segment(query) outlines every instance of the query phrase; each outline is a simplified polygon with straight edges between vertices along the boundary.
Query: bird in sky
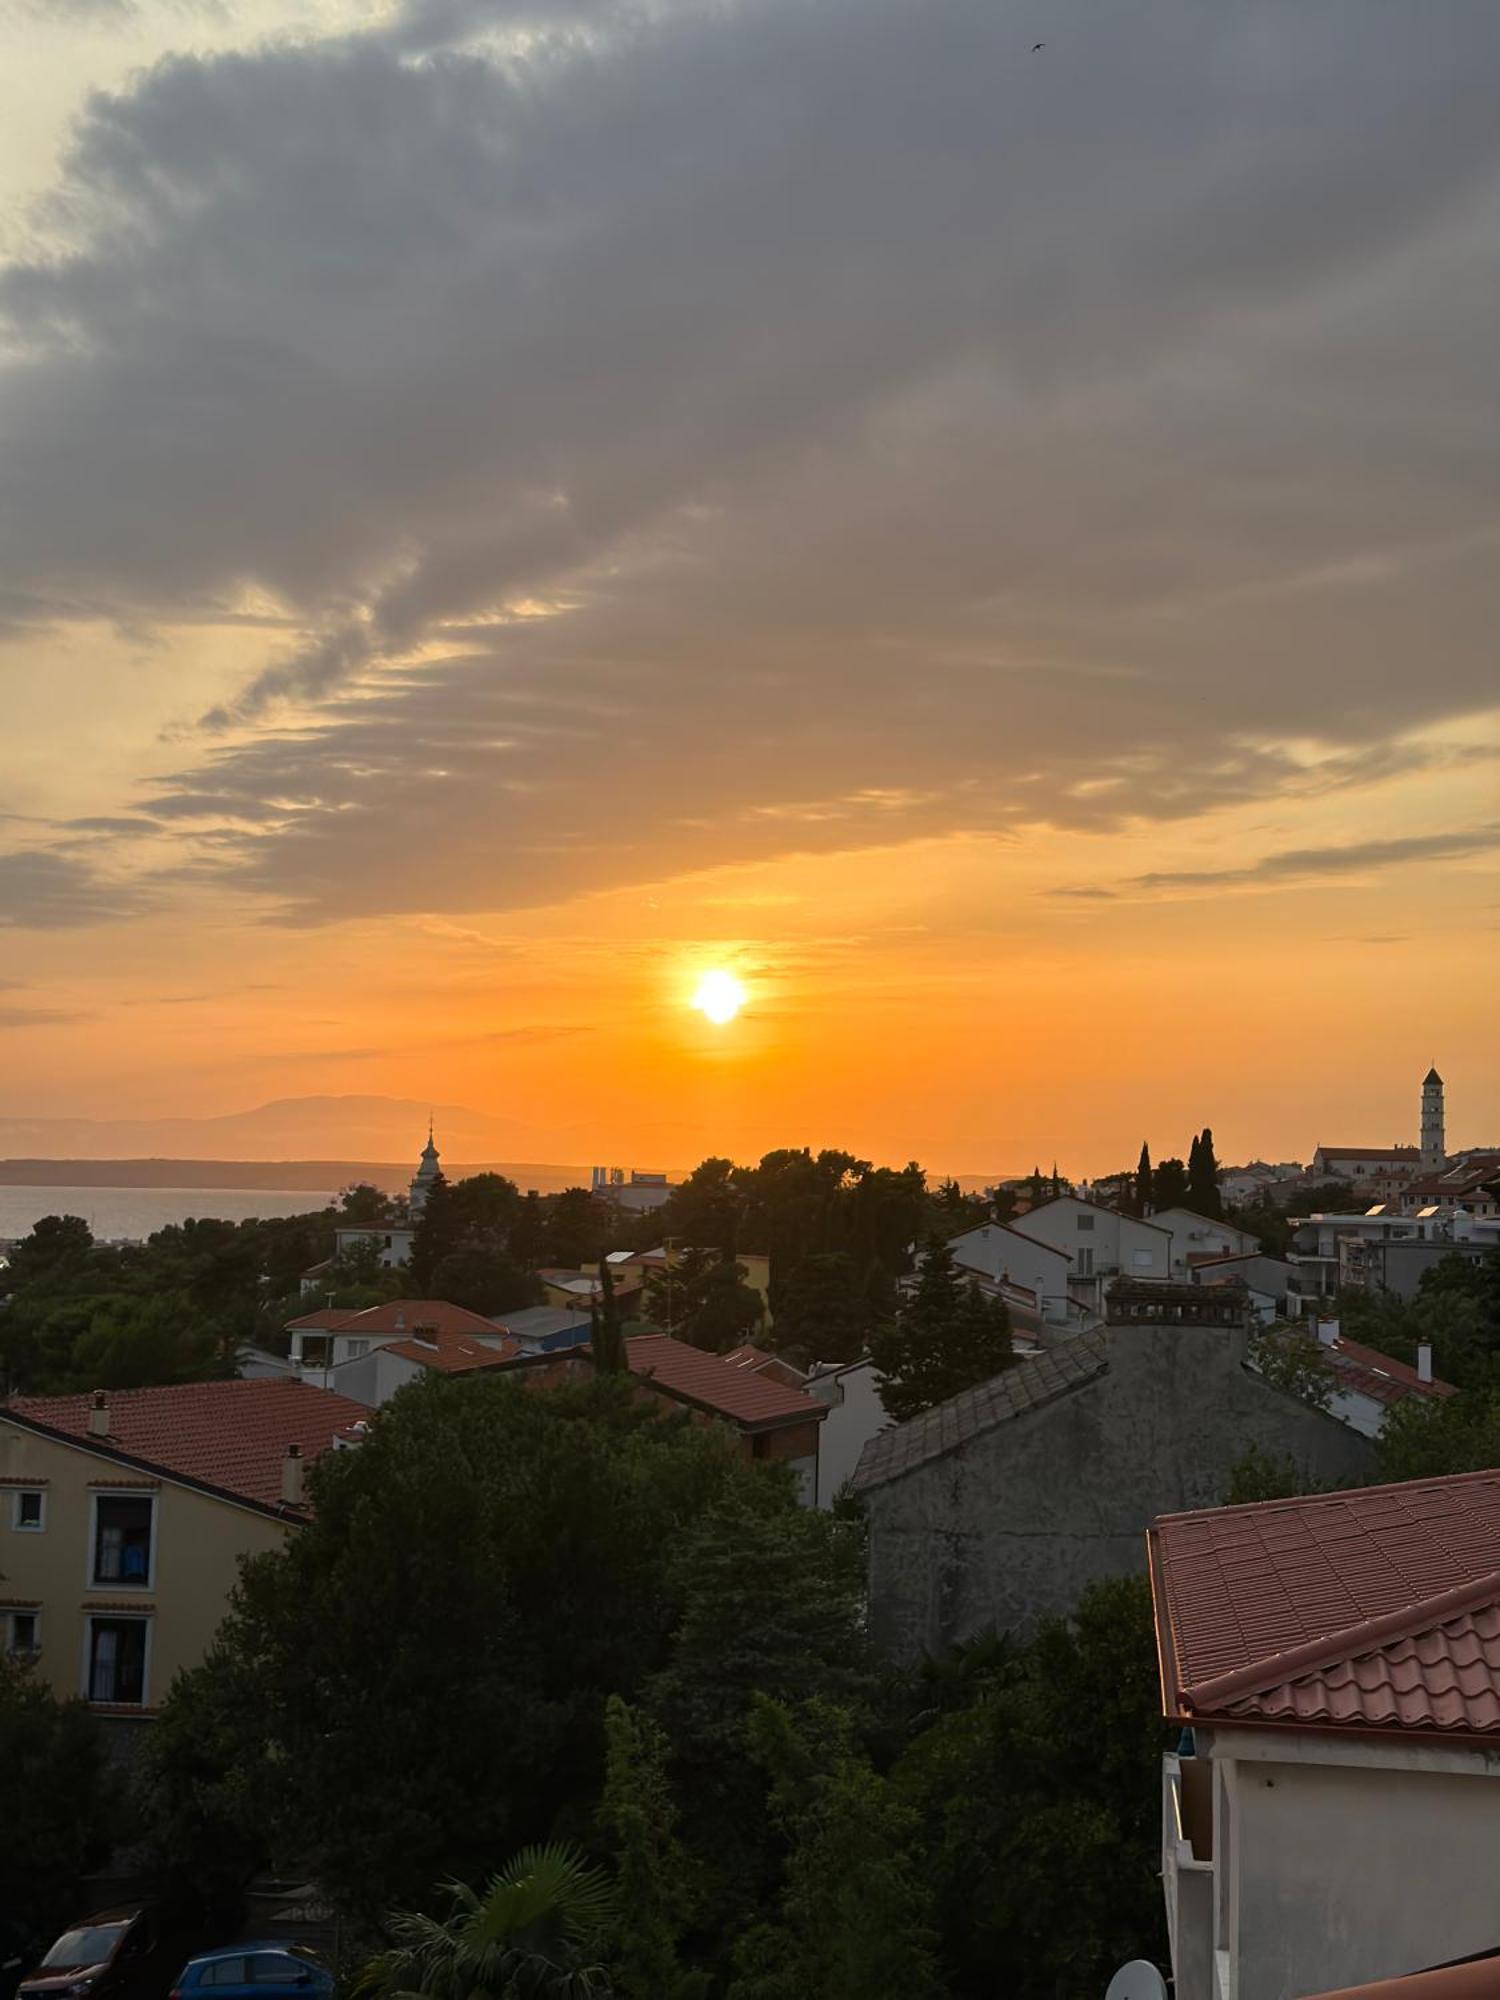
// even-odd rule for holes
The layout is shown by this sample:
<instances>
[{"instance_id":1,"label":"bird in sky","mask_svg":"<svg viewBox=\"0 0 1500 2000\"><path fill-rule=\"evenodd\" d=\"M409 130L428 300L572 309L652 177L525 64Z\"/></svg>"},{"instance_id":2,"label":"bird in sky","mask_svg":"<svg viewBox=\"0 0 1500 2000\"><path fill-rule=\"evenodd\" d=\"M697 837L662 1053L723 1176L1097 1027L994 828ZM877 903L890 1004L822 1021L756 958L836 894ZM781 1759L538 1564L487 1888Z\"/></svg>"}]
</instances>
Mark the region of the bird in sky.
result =
<instances>
[{"instance_id":1,"label":"bird in sky","mask_svg":"<svg viewBox=\"0 0 1500 2000\"><path fill-rule=\"evenodd\" d=\"M1032 46L1032 52L1034 53L1042 49L1046 46L1045 42L1040 42L1040 41Z\"/></svg>"}]
</instances>

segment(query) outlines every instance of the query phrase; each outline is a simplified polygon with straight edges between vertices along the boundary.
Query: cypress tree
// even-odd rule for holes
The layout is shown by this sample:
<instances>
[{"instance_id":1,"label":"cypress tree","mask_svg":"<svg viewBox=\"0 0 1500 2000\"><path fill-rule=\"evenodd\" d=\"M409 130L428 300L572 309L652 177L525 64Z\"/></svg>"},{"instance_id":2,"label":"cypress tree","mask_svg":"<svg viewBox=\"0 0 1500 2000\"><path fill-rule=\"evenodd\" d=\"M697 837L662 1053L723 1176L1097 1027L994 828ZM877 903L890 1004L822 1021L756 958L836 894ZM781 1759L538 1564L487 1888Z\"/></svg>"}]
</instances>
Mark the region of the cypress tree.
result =
<instances>
[{"instance_id":1,"label":"cypress tree","mask_svg":"<svg viewBox=\"0 0 1500 2000\"><path fill-rule=\"evenodd\" d=\"M1143 1140L1133 1190L1133 1213L1140 1218L1146 1217L1150 1211L1152 1187L1152 1165L1147 1142Z\"/></svg>"},{"instance_id":2,"label":"cypress tree","mask_svg":"<svg viewBox=\"0 0 1500 2000\"><path fill-rule=\"evenodd\" d=\"M612 1274L606 1258L601 1258L599 1266L600 1286L600 1299L591 1306L591 1348L596 1369L600 1374L626 1372L627 1357L618 1301L614 1289Z\"/></svg>"}]
</instances>

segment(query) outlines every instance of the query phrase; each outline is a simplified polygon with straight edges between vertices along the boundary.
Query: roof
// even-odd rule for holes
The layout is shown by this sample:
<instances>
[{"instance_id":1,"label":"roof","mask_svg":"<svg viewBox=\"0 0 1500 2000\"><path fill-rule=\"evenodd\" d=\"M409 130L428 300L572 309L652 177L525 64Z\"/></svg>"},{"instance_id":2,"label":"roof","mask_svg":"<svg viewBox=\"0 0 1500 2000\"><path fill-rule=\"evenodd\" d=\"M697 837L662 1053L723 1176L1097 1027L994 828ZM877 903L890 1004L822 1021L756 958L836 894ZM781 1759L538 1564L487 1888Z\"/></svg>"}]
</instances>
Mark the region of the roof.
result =
<instances>
[{"instance_id":1,"label":"roof","mask_svg":"<svg viewBox=\"0 0 1500 2000\"><path fill-rule=\"evenodd\" d=\"M1024 1235L1030 1235L1021 1225L1054 1206L1069 1204L1113 1216L1118 1220L1154 1230L1171 1236L1171 1231L1149 1219L1125 1215L1120 1211L1077 1195L1056 1195L1036 1204L1016 1216L1011 1226Z\"/></svg>"},{"instance_id":2,"label":"roof","mask_svg":"<svg viewBox=\"0 0 1500 2000\"><path fill-rule=\"evenodd\" d=\"M1398 1403L1413 1395L1436 1400L1446 1400L1459 1393L1455 1385L1436 1377L1423 1382L1413 1366L1341 1336L1325 1351L1343 1387L1386 1404Z\"/></svg>"},{"instance_id":3,"label":"roof","mask_svg":"<svg viewBox=\"0 0 1500 2000\"><path fill-rule=\"evenodd\" d=\"M335 1432L346 1431L370 1414L363 1404L292 1378L268 1377L107 1392L109 1435L95 1438L87 1429L92 1395L16 1398L0 1409L0 1415L36 1431L74 1443L133 1468L154 1471L274 1513L281 1513L281 1463L290 1444L296 1443L309 1463L331 1448Z\"/></svg>"},{"instance_id":4,"label":"roof","mask_svg":"<svg viewBox=\"0 0 1500 2000\"><path fill-rule=\"evenodd\" d=\"M1149 1533L1149 1546L1166 1711L1173 1717L1345 1729L1500 1737L1500 1470L1159 1518Z\"/></svg>"},{"instance_id":5,"label":"roof","mask_svg":"<svg viewBox=\"0 0 1500 2000\"><path fill-rule=\"evenodd\" d=\"M1434 1065L1430 1067L1428 1072L1423 1080L1424 1086L1431 1085L1441 1085L1443 1080Z\"/></svg>"},{"instance_id":6,"label":"roof","mask_svg":"<svg viewBox=\"0 0 1500 2000\"><path fill-rule=\"evenodd\" d=\"M754 1369L725 1366L721 1356L700 1350L665 1334L631 1335L625 1341L628 1365L632 1374L649 1379L670 1396L724 1416L744 1430L776 1429L793 1422L821 1421L827 1416L827 1405Z\"/></svg>"},{"instance_id":7,"label":"roof","mask_svg":"<svg viewBox=\"0 0 1500 2000\"><path fill-rule=\"evenodd\" d=\"M1304 2000L1500 2000L1500 1956L1490 1955L1355 1987L1306 1996Z\"/></svg>"},{"instance_id":8,"label":"roof","mask_svg":"<svg viewBox=\"0 0 1500 2000\"><path fill-rule=\"evenodd\" d=\"M509 1334L519 1340L532 1341L570 1330L576 1330L587 1336L591 1323L589 1315L568 1307L538 1306L498 1315L486 1324L489 1331L498 1331Z\"/></svg>"},{"instance_id":9,"label":"roof","mask_svg":"<svg viewBox=\"0 0 1500 2000\"><path fill-rule=\"evenodd\" d=\"M288 1331L332 1331L366 1337L409 1335L417 1326L434 1328L440 1332L495 1333L495 1323L479 1314L445 1301L399 1298L357 1311L334 1309L311 1313L288 1323Z\"/></svg>"},{"instance_id":10,"label":"roof","mask_svg":"<svg viewBox=\"0 0 1500 2000\"><path fill-rule=\"evenodd\" d=\"M460 1374L503 1365L517 1357L521 1350L518 1342L501 1334L487 1323L488 1339L483 1340L468 1334L439 1330L432 1341L416 1338L390 1343L382 1350L444 1374Z\"/></svg>"},{"instance_id":11,"label":"roof","mask_svg":"<svg viewBox=\"0 0 1500 2000\"><path fill-rule=\"evenodd\" d=\"M1415 1146L1375 1147L1333 1147L1320 1145L1316 1150L1318 1155L1326 1159L1338 1159L1404 1161L1420 1159L1420 1149Z\"/></svg>"},{"instance_id":12,"label":"roof","mask_svg":"<svg viewBox=\"0 0 1500 2000\"><path fill-rule=\"evenodd\" d=\"M1024 1416L1071 1393L1104 1374L1109 1364L1106 1338L1098 1331L1077 1337L1016 1364L998 1376L872 1438L864 1448L850 1485L855 1494L884 1484L944 1456L1010 1420Z\"/></svg>"}]
</instances>

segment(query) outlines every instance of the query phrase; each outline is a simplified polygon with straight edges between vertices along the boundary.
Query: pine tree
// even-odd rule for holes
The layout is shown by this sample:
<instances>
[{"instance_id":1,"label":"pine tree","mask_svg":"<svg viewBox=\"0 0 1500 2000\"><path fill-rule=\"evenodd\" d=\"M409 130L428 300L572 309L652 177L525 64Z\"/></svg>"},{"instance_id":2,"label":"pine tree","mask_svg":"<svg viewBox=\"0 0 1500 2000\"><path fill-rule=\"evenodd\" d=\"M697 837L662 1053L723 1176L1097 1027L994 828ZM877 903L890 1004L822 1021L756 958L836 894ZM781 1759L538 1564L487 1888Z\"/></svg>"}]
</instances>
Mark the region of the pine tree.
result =
<instances>
[{"instance_id":1,"label":"pine tree","mask_svg":"<svg viewBox=\"0 0 1500 2000\"><path fill-rule=\"evenodd\" d=\"M917 1286L893 1319L877 1330L870 1348L881 1379L879 1392L884 1408L900 1422L999 1374L1014 1361L1008 1312L1002 1300L989 1297L960 1275L948 1245L938 1238L929 1241Z\"/></svg>"},{"instance_id":2,"label":"pine tree","mask_svg":"<svg viewBox=\"0 0 1500 2000\"><path fill-rule=\"evenodd\" d=\"M440 1265L459 1247L462 1235L460 1218L454 1203L452 1187L440 1170L430 1185L413 1237L410 1265L418 1296L431 1297L433 1280Z\"/></svg>"},{"instance_id":3,"label":"pine tree","mask_svg":"<svg viewBox=\"0 0 1500 2000\"><path fill-rule=\"evenodd\" d=\"M1150 1213L1153 1180L1152 1167L1148 1143L1143 1140L1134 1184L1132 1200L1132 1211L1138 1218L1144 1218Z\"/></svg>"}]
</instances>

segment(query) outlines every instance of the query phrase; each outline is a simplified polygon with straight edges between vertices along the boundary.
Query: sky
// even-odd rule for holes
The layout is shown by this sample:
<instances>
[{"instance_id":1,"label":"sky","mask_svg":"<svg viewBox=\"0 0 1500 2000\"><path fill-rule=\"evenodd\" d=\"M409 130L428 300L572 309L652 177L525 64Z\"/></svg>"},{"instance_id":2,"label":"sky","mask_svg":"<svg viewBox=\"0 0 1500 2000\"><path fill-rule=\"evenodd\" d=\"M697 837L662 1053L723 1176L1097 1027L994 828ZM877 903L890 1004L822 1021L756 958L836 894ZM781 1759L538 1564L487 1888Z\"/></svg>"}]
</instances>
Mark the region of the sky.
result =
<instances>
[{"instance_id":1,"label":"sky","mask_svg":"<svg viewBox=\"0 0 1500 2000\"><path fill-rule=\"evenodd\" d=\"M1213 1125L1222 1159L1309 1157L1314 1145L1414 1139L1420 1076L1434 1060L1447 1080L1451 1144L1500 1143L1500 397L1499 9L1476 0L698 0L2 0L0 93L0 1115L213 1117L285 1097L373 1093L473 1107L524 1156L671 1166L806 1142L949 1171L1110 1170ZM687 1004L708 969L735 973L748 1005L717 1027Z\"/></svg>"}]
</instances>

